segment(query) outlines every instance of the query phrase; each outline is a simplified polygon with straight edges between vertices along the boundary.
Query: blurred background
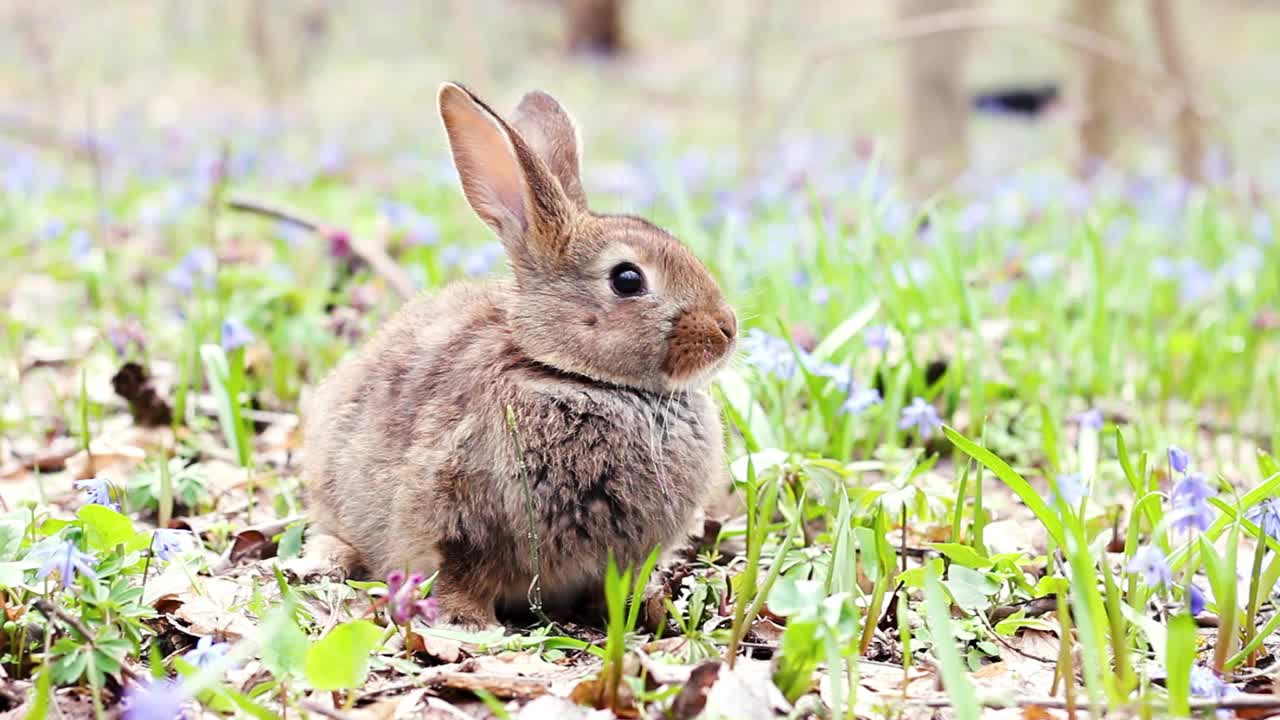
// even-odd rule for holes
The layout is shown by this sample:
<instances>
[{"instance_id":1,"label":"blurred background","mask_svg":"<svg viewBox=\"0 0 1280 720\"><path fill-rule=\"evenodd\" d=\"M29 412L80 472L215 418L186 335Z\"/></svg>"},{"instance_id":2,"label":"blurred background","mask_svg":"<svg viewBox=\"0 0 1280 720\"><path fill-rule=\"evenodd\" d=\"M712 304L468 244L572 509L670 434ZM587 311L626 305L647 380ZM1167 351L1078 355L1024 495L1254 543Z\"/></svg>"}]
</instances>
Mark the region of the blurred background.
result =
<instances>
[{"instance_id":1,"label":"blurred background","mask_svg":"<svg viewBox=\"0 0 1280 720\"><path fill-rule=\"evenodd\" d=\"M1280 182L1280 104L1274 91L1280 65L1280 4L1271 0L891 0L778 2L774 0L436 0L345 3L328 0L143 1L38 3L6 0L0 36L0 153L9 192L42 182L32 149L97 155L123 172L157 173L189 168L229 138L234 170L271 168L274 182L306 182L312 173L341 172L357 183L377 183L379 169L432 173L444 155L433 95L442 78L464 82L501 109L510 109L523 91L537 86L561 97L578 116L588 140L588 169L597 190L626 194L644 157L675 151L679 172L739 179L785 172L788 160L769 153L787 145L791 152L873 154L917 196L962 187L966 169L988 176L1049 162L1087 175L1104 162L1126 169L1249 183L1260 192Z\"/></svg>"}]
</instances>

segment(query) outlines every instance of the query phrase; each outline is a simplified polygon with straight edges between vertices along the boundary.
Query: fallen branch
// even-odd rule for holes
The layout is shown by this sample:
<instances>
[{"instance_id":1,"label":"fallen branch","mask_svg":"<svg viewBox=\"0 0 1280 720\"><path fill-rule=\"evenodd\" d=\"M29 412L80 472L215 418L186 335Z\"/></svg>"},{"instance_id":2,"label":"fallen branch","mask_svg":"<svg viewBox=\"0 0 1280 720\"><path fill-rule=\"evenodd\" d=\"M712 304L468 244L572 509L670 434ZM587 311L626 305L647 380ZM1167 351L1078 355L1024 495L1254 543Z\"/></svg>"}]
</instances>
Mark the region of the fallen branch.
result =
<instances>
[{"instance_id":1,"label":"fallen branch","mask_svg":"<svg viewBox=\"0 0 1280 720\"><path fill-rule=\"evenodd\" d=\"M378 244L365 241L348 235L347 240L354 255L364 262L404 300L412 299L418 292L411 278ZM233 198L227 202L228 208L234 211L252 214L291 224L328 239L338 232L343 232L291 209L243 198Z\"/></svg>"}]
</instances>

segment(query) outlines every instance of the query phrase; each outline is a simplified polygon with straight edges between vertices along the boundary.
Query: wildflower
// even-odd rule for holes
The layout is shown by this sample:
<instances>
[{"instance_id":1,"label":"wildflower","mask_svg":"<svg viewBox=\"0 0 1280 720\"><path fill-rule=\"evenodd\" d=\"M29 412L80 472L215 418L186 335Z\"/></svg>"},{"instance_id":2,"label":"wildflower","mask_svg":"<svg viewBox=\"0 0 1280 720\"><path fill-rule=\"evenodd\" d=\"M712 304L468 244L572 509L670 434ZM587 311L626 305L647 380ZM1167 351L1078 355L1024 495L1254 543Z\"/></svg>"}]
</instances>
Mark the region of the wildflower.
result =
<instances>
[{"instance_id":1,"label":"wildflower","mask_svg":"<svg viewBox=\"0 0 1280 720\"><path fill-rule=\"evenodd\" d=\"M1176 445L1171 445L1168 450L1168 457L1170 465L1175 472L1182 474L1187 472L1189 465L1189 457L1187 453Z\"/></svg>"},{"instance_id":2,"label":"wildflower","mask_svg":"<svg viewBox=\"0 0 1280 720\"><path fill-rule=\"evenodd\" d=\"M88 257L93 248L91 238L88 232L84 228L79 228L72 232L69 239L72 258L76 263L83 263Z\"/></svg>"},{"instance_id":3,"label":"wildflower","mask_svg":"<svg viewBox=\"0 0 1280 720\"><path fill-rule=\"evenodd\" d=\"M63 589L69 588L79 573L93 580L98 579L94 567L95 559L92 555L80 551L73 541L63 541L62 543L47 545L30 553L28 559L40 560L42 564L37 573L38 578L45 579L54 571L58 571Z\"/></svg>"},{"instance_id":4,"label":"wildflower","mask_svg":"<svg viewBox=\"0 0 1280 720\"><path fill-rule=\"evenodd\" d=\"M185 540L189 538L189 533L180 530L164 529L158 529L153 532L151 547L154 556L166 562L185 550Z\"/></svg>"},{"instance_id":5,"label":"wildflower","mask_svg":"<svg viewBox=\"0 0 1280 720\"><path fill-rule=\"evenodd\" d=\"M1190 584L1187 589L1186 598L1188 610L1193 617L1199 615L1204 612L1206 604L1206 599L1203 592L1197 585Z\"/></svg>"},{"instance_id":6,"label":"wildflower","mask_svg":"<svg viewBox=\"0 0 1280 720\"><path fill-rule=\"evenodd\" d=\"M188 253L174 268L170 270L166 277L170 284L185 294L190 294L198 281L207 281L214 271L216 264L216 257L208 248L196 248Z\"/></svg>"},{"instance_id":7,"label":"wildflower","mask_svg":"<svg viewBox=\"0 0 1280 720\"><path fill-rule=\"evenodd\" d=\"M1172 581L1172 572L1162 552L1155 545L1144 545L1136 551L1127 568L1128 572L1141 575L1145 583L1152 588L1159 588L1168 587Z\"/></svg>"},{"instance_id":8,"label":"wildflower","mask_svg":"<svg viewBox=\"0 0 1280 720\"><path fill-rule=\"evenodd\" d=\"M830 290L824 286L815 286L810 293L810 301L816 305L823 305L827 304L830 298Z\"/></svg>"},{"instance_id":9,"label":"wildflower","mask_svg":"<svg viewBox=\"0 0 1280 720\"><path fill-rule=\"evenodd\" d=\"M112 500L109 482L103 478L93 478L74 482L72 486L83 492L82 498L83 504L95 504L110 507L114 509L119 507Z\"/></svg>"},{"instance_id":10,"label":"wildflower","mask_svg":"<svg viewBox=\"0 0 1280 720\"><path fill-rule=\"evenodd\" d=\"M796 354L788 342L754 327L746 335L742 341L742 347L746 354L746 361L764 372L785 380L794 377L797 367Z\"/></svg>"},{"instance_id":11,"label":"wildflower","mask_svg":"<svg viewBox=\"0 0 1280 720\"><path fill-rule=\"evenodd\" d=\"M1236 690L1225 682L1209 668L1202 665L1197 664L1192 666L1190 674L1190 691L1193 696L1207 699L1220 700L1234 694Z\"/></svg>"},{"instance_id":12,"label":"wildflower","mask_svg":"<svg viewBox=\"0 0 1280 720\"><path fill-rule=\"evenodd\" d=\"M204 636L199 639L195 648L189 651L183 656L186 661L199 668L206 668L222 660L230 649L230 644L225 642L214 642L213 636Z\"/></svg>"},{"instance_id":13,"label":"wildflower","mask_svg":"<svg viewBox=\"0 0 1280 720\"><path fill-rule=\"evenodd\" d=\"M229 352L243 347L253 342L255 338L245 325L237 318L230 317L223 321L221 332L221 342L223 349Z\"/></svg>"},{"instance_id":14,"label":"wildflower","mask_svg":"<svg viewBox=\"0 0 1280 720\"><path fill-rule=\"evenodd\" d=\"M1091 408L1077 414L1071 418L1073 422L1077 423L1082 430L1086 429L1096 431L1102 430L1105 424L1105 418L1101 410L1095 408Z\"/></svg>"},{"instance_id":15,"label":"wildflower","mask_svg":"<svg viewBox=\"0 0 1280 720\"><path fill-rule=\"evenodd\" d=\"M1213 511L1207 500L1215 494L1206 481L1205 477L1197 472L1186 475L1175 484L1171 494L1172 507L1170 527L1177 532L1188 533L1207 530L1213 519Z\"/></svg>"},{"instance_id":16,"label":"wildflower","mask_svg":"<svg viewBox=\"0 0 1280 720\"><path fill-rule=\"evenodd\" d=\"M1266 500L1250 509L1246 515L1247 519L1258 525L1262 532L1274 539L1280 540L1280 499L1272 497Z\"/></svg>"},{"instance_id":17,"label":"wildflower","mask_svg":"<svg viewBox=\"0 0 1280 720\"><path fill-rule=\"evenodd\" d=\"M910 405L903 409L898 429L906 429L914 427L918 430L922 439L927 441L942 424L936 409L922 398L917 396Z\"/></svg>"},{"instance_id":18,"label":"wildflower","mask_svg":"<svg viewBox=\"0 0 1280 720\"><path fill-rule=\"evenodd\" d=\"M162 679L145 686L132 684L127 687L125 693L125 707L122 717L126 720L171 720L185 716L183 705L187 698L186 691L178 681Z\"/></svg>"},{"instance_id":19,"label":"wildflower","mask_svg":"<svg viewBox=\"0 0 1280 720\"><path fill-rule=\"evenodd\" d=\"M870 407L881 402L880 392L876 388L863 387L855 383L850 386L847 397L840 407L840 413L858 415Z\"/></svg>"},{"instance_id":20,"label":"wildflower","mask_svg":"<svg viewBox=\"0 0 1280 720\"><path fill-rule=\"evenodd\" d=\"M394 571L387 577L388 599L388 607L393 621L399 625L406 625L416 616L429 624L438 619L439 611L437 598L417 599L418 588L426 580L422 575L416 574L406 577L403 572Z\"/></svg>"},{"instance_id":21,"label":"wildflower","mask_svg":"<svg viewBox=\"0 0 1280 720\"><path fill-rule=\"evenodd\" d=\"M1085 495L1085 488L1080 473L1069 473L1056 475L1057 494L1068 506L1076 506Z\"/></svg>"},{"instance_id":22,"label":"wildflower","mask_svg":"<svg viewBox=\"0 0 1280 720\"><path fill-rule=\"evenodd\" d=\"M889 331L887 326L882 325L868 326L863 332L864 338L864 343L868 348L878 350L882 352L888 349L890 341Z\"/></svg>"},{"instance_id":23,"label":"wildflower","mask_svg":"<svg viewBox=\"0 0 1280 720\"><path fill-rule=\"evenodd\" d=\"M131 347L136 346L138 351L142 351L147 341L147 337L136 317L130 317L121 324L110 327L107 333L108 340L120 357L127 356Z\"/></svg>"},{"instance_id":24,"label":"wildflower","mask_svg":"<svg viewBox=\"0 0 1280 720\"><path fill-rule=\"evenodd\" d=\"M350 235L347 231L340 229L332 229L324 233L325 238L328 240L330 253L335 259L350 259L353 255L353 249Z\"/></svg>"}]
</instances>

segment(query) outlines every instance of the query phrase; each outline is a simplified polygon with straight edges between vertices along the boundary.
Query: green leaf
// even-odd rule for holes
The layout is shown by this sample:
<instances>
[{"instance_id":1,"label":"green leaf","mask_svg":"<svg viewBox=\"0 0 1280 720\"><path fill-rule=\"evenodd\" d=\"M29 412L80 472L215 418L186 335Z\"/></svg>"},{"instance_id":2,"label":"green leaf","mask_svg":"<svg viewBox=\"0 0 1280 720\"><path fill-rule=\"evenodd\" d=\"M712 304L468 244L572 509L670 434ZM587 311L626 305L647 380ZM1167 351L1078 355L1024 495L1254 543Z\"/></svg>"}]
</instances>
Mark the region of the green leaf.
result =
<instances>
[{"instance_id":1,"label":"green leaf","mask_svg":"<svg viewBox=\"0 0 1280 720\"><path fill-rule=\"evenodd\" d=\"M724 402L726 410L744 435L752 440L756 448L778 447L778 443L768 416L752 394L750 386L742 374L732 368L728 368L718 373L716 383Z\"/></svg>"},{"instance_id":2,"label":"green leaf","mask_svg":"<svg viewBox=\"0 0 1280 720\"><path fill-rule=\"evenodd\" d=\"M967 438L949 426L943 425L943 431L956 447L985 466L997 475L1032 511L1044 526L1053 540L1060 547L1066 545L1061 521L1029 483L1000 458Z\"/></svg>"},{"instance_id":3,"label":"green leaf","mask_svg":"<svg viewBox=\"0 0 1280 720\"><path fill-rule=\"evenodd\" d=\"M986 558L980 555L969 545L957 543L932 543L932 547L944 555L955 565L976 569L983 569L991 567L994 563L992 559Z\"/></svg>"},{"instance_id":4,"label":"green leaf","mask_svg":"<svg viewBox=\"0 0 1280 720\"><path fill-rule=\"evenodd\" d=\"M814 349L811 355L815 361L827 361L838 350L865 327L879 309L880 299L872 299L843 321L828 334Z\"/></svg>"},{"instance_id":5,"label":"green leaf","mask_svg":"<svg viewBox=\"0 0 1280 720\"><path fill-rule=\"evenodd\" d=\"M984 610L990 606L990 597L998 591L1000 586L982 573L960 565L954 565L950 567L948 579L943 582L957 605L966 611L973 612Z\"/></svg>"},{"instance_id":6,"label":"green leaf","mask_svg":"<svg viewBox=\"0 0 1280 720\"><path fill-rule=\"evenodd\" d=\"M1196 622L1188 613L1181 613L1170 620L1168 624L1168 643L1166 652L1167 686L1169 701L1169 716L1174 717L1190 717L1190 677L1193 661L1196 655Z\"/></svg>"},{"instance_id":7,"label":"green leaf","mask_svg":"<svg viewBox=\"0 0 1280 720\"><path fill-rule=\"evenodd\" d=\"M819 626L817 620L789 621L782 636L778 661L773 677L774 683L789 701L794 701L809 690L812 684L812 675L820 660L821 645L817 642L817 635Z\"/></svg>"},{"instance_id":8,"label":"green leaf","mask_svg":"<svg viewBox=\"0 0 1280 720\"><path fill-rule=\"evenodd\" d=\"M26 715L26 720L44 720L47 715L51 700L51 680L52 672L49 666L44 666L37 675L35 688L31 706Z\"/></svg>"},{"instance_id":9,"label":"green leaf","mask_svg":"<svg viewBox=\"0 0 1280 720\"><path fill-rule=\"evenodd\" d=\"M966 672L963 658L953 641L954 636L947 597L939 582L935 563L927 566L925 586L927 623L933 643L933 653L937 657L944 685L955 712L955 717L961 720L979 720L981 712L974 689Z\"/></svg>"},{"instance_id":10,"label":"green leaf","mask_svg":"<svg viewBox=\"0 0 1280 720\"><path fill-rule=\"evenodd\" d=\"M287 602L276 607L267 617L261 627L261 660L264 666L276 676L281 677L302 671L306 657L308 641L306 636L295 620L293 603Z\"/></svg>"},{"instance_id":11,"label":"green leaf","mask_svg":"<svg viewBox=\"0 0 1280 720\"><path fill-rule=\"evenodd\" d=\"M821 609L825 595L823 585L820 581L800 580L784 577L777 582L769 595L768 606L773 613L784 616L814 617Z\"/></svg>"},{"instance_id":12,"label":"green leaf","mask_svg":"<svg viewBox=\"0 0 1280 720\"><path fill-rule=\"evenodd\" d=\"M277 557L281 559L288 559L300 556L305 526L303 522L296 522L289 525L281 535L277 547Z\"/></svg>"},{"instance_id":13,"label":"green leaf","mask_svg":"<svg viewBox=\"0 0 1280 720\"><path fill-rule=\"evenodd\" d=\"M129 518L106 506L95 504L88 504L81 507L77 513L77 518L83 522L89 547L100 552L110 551L120 544L127 544L138 535Z\"/></svg>"},{"instance_id":14,"label":"green leaf","mask_svg":"<svg viewBox=\"0 0 1280 720\"><path fill-rule=\"evenodd\" d=\"M363 685L369 669L370 655L378 646L383 632L378 626L368 620L357 620L337 626L307 650L305 660L305 675L315 689L324 690L354 689Z\"/></svg>"},{"instance_id":15,"label":"green leaf","mask_svg":"<svg viewBox=\"0 0 1280 720\"><path fill-rule=\"evenodd\" d=\"M21 588L25 586L25 570L24 563L16 562L4 562L0 564L0 589L17 588Z\"/></svg>"}]
</instances>

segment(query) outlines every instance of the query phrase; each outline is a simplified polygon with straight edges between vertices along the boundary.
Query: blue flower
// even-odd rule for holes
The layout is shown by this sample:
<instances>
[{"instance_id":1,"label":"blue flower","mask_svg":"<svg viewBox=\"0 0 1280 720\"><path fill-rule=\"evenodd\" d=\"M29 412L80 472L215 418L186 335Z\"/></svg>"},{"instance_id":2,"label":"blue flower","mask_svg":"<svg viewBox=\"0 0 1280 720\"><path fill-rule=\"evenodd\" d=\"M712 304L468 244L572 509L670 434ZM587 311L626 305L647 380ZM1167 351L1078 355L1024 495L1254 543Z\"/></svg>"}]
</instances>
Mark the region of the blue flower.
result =
<instances>
[{"instance_id":1,"label":"blue flower","mask_svg":"<svg viewBox=\"0 0 1280 720\"><path fill-rule=\"evenodd\" d=\"M60 543L46 545L29 554L27 558L43 562L37 573L38 578L45 579L53 572L58 571L63 589L70 588L77 574L81 574L93 580L98 579L94 566L96 559L91 555L80 551L72 541L64 541Z\"/></svg>"},{"instance_id":2,"label":"blue flower","mask_svg":"<svg viewBox=\"0 0 1280 720\"><path fill-rule=\"evenodd\" d=\"M796 353L787 341L757 328L752 328L742 339L741 347L745 353L747 362L763 372L785 380L794 377L797 367Z\"/></svg>"},{"instance_id":3,"label":"blue flower","mask_svg":"<svg viewBox=\"0 0 1280 720\"><path fill-rule=\"evenodd\" d=\"M873 326L868 326L863 332L864 340L864 344L869 348L883 352L888 348L890 341L890 337L888 327L884 325L877 325Z\"/></svg>"},{"instance_id":4,"label":"blue flower","mask_svg":"<svg viewBox=\"0 0 1280 720\"><path fill-rule=\"evenodd\" d=\"M208 248L196 248L189 252L166 276L169 283L185 294L190 294L198 281L206 282L211 277L216 265L216 256Z\"/></svg>"},{"instance_id":5,"label":"blue flower","mask_svg":"<svg viewBox=\"0 0 1280 720\"><path fill-rule=\"evenodd\" d=\"M223 321L221 332L221 342L223 349L229 352L246 346L254 341L254 336L240 320L232 316Z\"/></svg>"},{"instance_id":6,"label":"blue flower","mask_svg":"<svg viewBox=\"0 0 1280 720\"><path fill-rule=\"evenodd\" d=\"M898 429L906 429L914 427L919 431L921 438L926 441L943 425L935 408L922 398L917 396L913 400L911 404L903 409Z\"/></svg>"},{"instance_id":7,"label":"blue flower","mask_svg":"<svg viewBox=\"0 0 1280 720\"><path fill-rule=\"evenodd\" d=\"M1170 528L1177 532L1186 533L1206 530L1211 524L1214 514L1208 499L1216 494L1209 486L1204 476L1198 473L1192 473L1186 475L1175 484L1171 494Z\"/></svg>"},{"instance_id":8,"label":"blue flower","mask_svg":"<svg viewBox=\"0 0 1280 720\"><path fill-rule=\"evenodd\" d=\"M73 482L73 487L83 492L82 501L86 504L96 504L118 509L118 505L112 501L110 483L104 478L92 478Z\"/></svg>"},{"instance_id":9,"label":"blue flower","mask_svg":"<svg viewBox=\"0 0 1280 720\"><path fill-rule=\"evenodd\" d=\"M1171 445L1168 450L1168 454L1169 462L1173 470L1178 473L1185 474L1189 466L1189 458L1188 454L1176 445Z\"/></svg>"},{"instance_id":10,"label":"blue flower","mask_svg":"<svg viewBox=\"0 0 1280 720\"><path fill-rule=\"evenodd\" d=\"M88 232L82 228L77 228L71 235L69 239L72 258L77 263L83 263L88 257L93 248L92 244L92 240Z\"/></svg>"},{"instance_id":11,"label":"blue flower","mask_svg":"<svg viewBox=\"0 0 1280 720\"><path fill-rule=\"evenodd\" d=\"M1188 586L1186 598L1188 610L1193 617L1199 615L1205 611L1206 603L1206 599L1203 592L1198 586L1192 584Z\"/></svg>"},{"instance_id":12,"label":"blue flower","mask_svg":"<svg viewBox=\"0 0 1280 720\"><path fill-rule=\"evenodd\" d=\"M1141 575L1145 583L1152 588L1161 588L1168 587L1172 581L1172 572L1162 552L1155 545L1144 545L1136 551L1127 568L1128 572Z\"/></svg>"},{"instance_id":13,"label":"blue flower","mask_svg":"<svg viewBox=\"0 0 1280 720\"><path fill-rule=\"evenodd\" d=\"M151 545L151 549L154 555L164 561L168 561L185 550L185 540L191 535L185 531L168 529L158 529L153 532L153 539Z\"/></svg>"},{"instance_id":14,"label":"blue flower","mask_svg":"<svg viewBox=\"0 0 1280 720\"><path fill-rule=\"evenodd\" d=\"M812 303L819 306L827 304L830 298L830 290L824 286L815 286L810 293L810 299Z\"/></svg>"},{"instance_id":15,"label":"blue flower","mask_svg":"<svg viewBox=\"0 0 1280 720\"><path fill-rule=\"evenodd\" d=\"M1070 418L1079 425L1080 429L1085 430L1085 429L1097 431L1102 430L1105 424L1105 418L1101 410L1094 408L1090 408Z\"/></svg>"},{"instance_id":16,"label":"blue flower","mask_svg":"<svg viewBox=\"0 0 1280 720\"><path fill-rule=\"evenodd\" d=\"M840 414L860 414L868 408L881 402L881 395L877 389L870 387L863 387L854 382L850 387L846 398L840 407Z\"/></svg>"},{"instance_id":17,"label":"blue flower","mask_svg":"<svg viewBox=\"0 0 1280 720\"><path fill-rule=\"evenodd\" d=\"M1080 473L1069 473L1056 475L1057 494L1069 506L1076 506L1085 495L1085 488Z\"/></svg>"},{"instance_id":18,"label":"blue flower","mask_svg":"<svg viewBox=\"0 0 1280 720\"><path fill-rule=\"evenodd\" d=\"M1272 497L1267 499L1250 509L1246 515L1247 519L1258 525L1262 532L1274 539L1280 541L1280 499Z\"/></svg>"},{"instance_id":19,"label":"blue flower","mask_svg":"<svg viewBox=\"0 0 1280 720\"><path fill-rule=\"evenodd\" d=\"M184 716L183 706L187 699L187 693L179 682L167 679L162 679L146 686L132 684L127 687L125 693L125 707L122 716L125 720L173 720Z\"/></svg>"},{"instance_id":20,"label":"blue flower","mask_svg":"<svg viewBox=\"0 0 1280 720\"><path fill-rule=\"evenodd\" d=\"M215 643L212 636L204 636L199 639L195 648L189 651L183 656L186 661L199 668L206 668L222 660L230 649L229 643L221 642Z\"/></svg>"},{"instance_id":21,"label":"blue flower","mask_svg":"<svg viewBox=\"0 0 1280 720\"><path fill-rule=\"evenodd\" d=\"M1190 691L1192 696L1214 700L1220 700L1235 694L1236 690L1225 682L1210 669L1202 665L1197 664L1192 666L1190 673Z\"/></svg>"}]
</instances>

